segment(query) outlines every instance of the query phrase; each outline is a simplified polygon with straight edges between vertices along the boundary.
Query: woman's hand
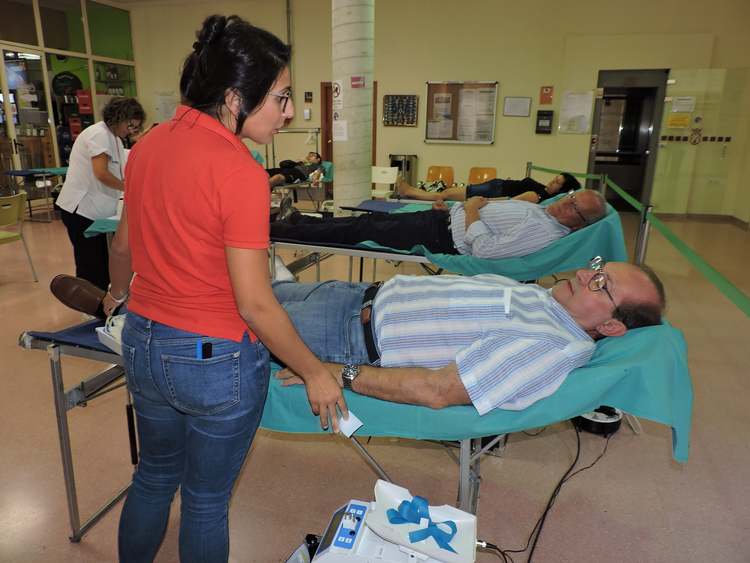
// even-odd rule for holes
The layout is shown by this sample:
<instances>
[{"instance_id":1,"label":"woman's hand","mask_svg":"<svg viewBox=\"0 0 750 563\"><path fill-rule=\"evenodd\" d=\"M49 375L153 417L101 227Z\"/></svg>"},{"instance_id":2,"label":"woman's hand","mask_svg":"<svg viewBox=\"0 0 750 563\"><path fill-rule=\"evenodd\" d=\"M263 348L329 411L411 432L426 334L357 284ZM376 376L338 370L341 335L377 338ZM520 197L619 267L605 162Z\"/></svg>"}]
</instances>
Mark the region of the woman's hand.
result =
<instances>
[{"instance_id":1,"label":"woman's hand","mask_svg":"<svg viewBox=\"0 0 750 563\"><path fill-rule=\"evenodd\" d=\"M329 419L335 433L339 431L337 406L343 418L348 419L348 409L344 399L341 386L333 373L328 370L315 376L306 378L305 384L308 400L312 408L313 413L320 417L321 428L327 430L329 426Z\"/></svg>"},{"instance_id":2,"label":"woman's hand","mask_svg":"<svg viewBox=\"0 0 750 563\"><path fill-rule=\"evenodd\" d=\"M113 298L110 292L107 292L104 297L102 301L102 305L104 313L109 317L118 306L120 303Z\"/></svg>"},{"instance_id":3,"label":"woman's hand","mask_svg":"<svg viewBox=\"0 0 750 563\"><path fill-rule=\"evenodd\" d=\"M282 381L282 387L305 384L309 401L314 413L320 416L322 429L328 429L328 417L330 416L334 432L338 432L338 422L336 412L337 406L344 419L348 418L348 409L342 394L341 365L332 363L324 363L330 377L325 374L306 382L289 368L285 368L275 373L276 378Z\"/></svg>"}]
</instances>

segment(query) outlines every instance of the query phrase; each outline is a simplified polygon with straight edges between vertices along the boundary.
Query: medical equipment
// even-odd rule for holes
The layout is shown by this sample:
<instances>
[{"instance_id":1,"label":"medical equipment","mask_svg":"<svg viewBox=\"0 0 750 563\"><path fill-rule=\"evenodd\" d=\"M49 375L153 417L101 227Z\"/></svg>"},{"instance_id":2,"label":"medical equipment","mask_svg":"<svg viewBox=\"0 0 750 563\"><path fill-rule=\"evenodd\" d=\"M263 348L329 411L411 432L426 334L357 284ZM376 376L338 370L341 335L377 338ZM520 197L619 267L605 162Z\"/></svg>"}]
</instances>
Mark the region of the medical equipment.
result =
<instances>
[{"instance_id":1,"label":"medical equipment","mask_svg":"<svg viewBox=\"0 0 750 563\"><path fill-rule=\"evenodd\" d=\"M449 506L430 506L425 498L412 496L408 490L379 479L375 486L375 502L352 500L335 511L311 559L306 544L302 544L285 563L412 563L474 563L476 553L476 516Z\"/></svg>"}]
</instances>

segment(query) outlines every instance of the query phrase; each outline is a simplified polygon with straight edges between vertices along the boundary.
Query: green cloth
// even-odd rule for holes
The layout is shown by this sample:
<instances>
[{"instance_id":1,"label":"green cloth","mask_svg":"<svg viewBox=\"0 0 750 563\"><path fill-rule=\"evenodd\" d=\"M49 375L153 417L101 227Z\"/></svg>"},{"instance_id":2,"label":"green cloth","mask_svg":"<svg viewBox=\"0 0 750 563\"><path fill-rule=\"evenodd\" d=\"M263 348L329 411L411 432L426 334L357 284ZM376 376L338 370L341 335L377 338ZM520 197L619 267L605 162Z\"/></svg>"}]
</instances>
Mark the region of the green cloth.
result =
<instances>
[{"instance_id":1,"label":"green cloth","mask_svg":"<svg viewBox=\"0 0 750 563\"><path fill-rule=\"evenodd\" d=\"M83 235L87 238L90 238L99 234L107 233L111 233L116 231L119 223L119 219L105 218L107 219L97 219L87 228Z\"/></svg>"},{"instance_id":2,"label":"green cloth","mask_svg":"<svg viewBox=\"0 0 750 563\"><path fill-rule=\"evenodd\" d=\"M385 436L420 439L457 440L519 431L539 427L566 420L604 405L615 407L625 412L670 426L672 430L672 456L681 463L688 460L693 394L687 363L686 346L682 333L668 324L632 330L621 337L606 338L598 342L595 353L588 365L573 371L555 393L523 410L515 411L497 409L481 417L473 406L455 406L439 410L378 400L347 391L343 392L348 406L364 424L355 434L359 436ZM268 430L292 433L321 433L319 418L311 413L304 386L283 387L273 375L261 425Z\"/></svg>"},{"instance_id":3,"label":"green cloth","mask_svg":"<svg viewBox=\"0 0 750 563\"><path fill-rule=\"evenodd\" d=\"M30 169L30 171L38 174L55 175L61 176L67 174L68 167L52 167L50 168L38 168Z\"/></svg>"}]
</instances>

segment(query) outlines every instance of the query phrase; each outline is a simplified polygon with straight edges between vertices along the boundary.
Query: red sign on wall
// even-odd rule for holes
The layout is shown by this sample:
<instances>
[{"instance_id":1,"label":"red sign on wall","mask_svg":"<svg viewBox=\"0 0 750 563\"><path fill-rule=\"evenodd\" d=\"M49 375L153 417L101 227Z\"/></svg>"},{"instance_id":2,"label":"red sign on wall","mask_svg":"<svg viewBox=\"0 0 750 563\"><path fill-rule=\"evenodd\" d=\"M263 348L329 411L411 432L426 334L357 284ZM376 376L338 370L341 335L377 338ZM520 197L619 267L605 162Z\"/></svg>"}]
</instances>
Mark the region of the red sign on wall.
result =
<instances>
[{"instance_id":1,"label":"red sign on wall","mask_svg":"<svg viewBox=\"0 0 750 563\"><path fill-rule=\"evenodd\" d=\"M78 112L81 114L92 114L93 110L91 92L88 90L76 90L76 96L78 104Z\"/></svg>"},{"instance_id":2,"label":"red sign on wall","mask_svg":"<svg viewBox=\"0 0 750 563\"><path fill-rule=\"evenodd\" d=\"M365 77L363 76L351 76L350 79L350 84L352 89L359 88L365 88Z\"/></svg>"},{"instance_id":3,"label":"red sign on wall","mask_svg":"<svg viewBox=\"0 0 750 563\"><path fill-rule=\"evenodd\" d=\"M548 105L553 103L553 93L554 89L553 86L542 86L540 89L540 98L539 105Z\"/></svg>"}]
</instances>

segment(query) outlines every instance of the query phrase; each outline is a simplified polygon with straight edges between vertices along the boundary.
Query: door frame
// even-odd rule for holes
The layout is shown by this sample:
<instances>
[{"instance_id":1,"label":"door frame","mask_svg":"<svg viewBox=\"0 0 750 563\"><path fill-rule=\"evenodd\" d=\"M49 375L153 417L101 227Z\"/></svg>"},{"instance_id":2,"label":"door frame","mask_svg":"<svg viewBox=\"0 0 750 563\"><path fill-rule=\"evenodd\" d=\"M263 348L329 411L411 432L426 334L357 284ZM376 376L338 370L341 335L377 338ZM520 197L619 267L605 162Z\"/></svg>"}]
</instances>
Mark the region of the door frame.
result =
<instances>
[{"instance_id":1,"label":"door frame","mask_svg":"<svg viewBox=\"0 0 750 563\"><path fill-rule=\"evenodd\" d=\"M648 145L648 157L644 174L640 201L645 205L650 204L653 187L653 183L656 166L656 160L667 85L670 69L661 69L599 70L598 75L597 89L639 87L656 88L656 93L651 134ZM593 115L587 172L593 175L595 164L595 140L598 130L603 96L597 93Z\"/></svg>"}]
</instances>

